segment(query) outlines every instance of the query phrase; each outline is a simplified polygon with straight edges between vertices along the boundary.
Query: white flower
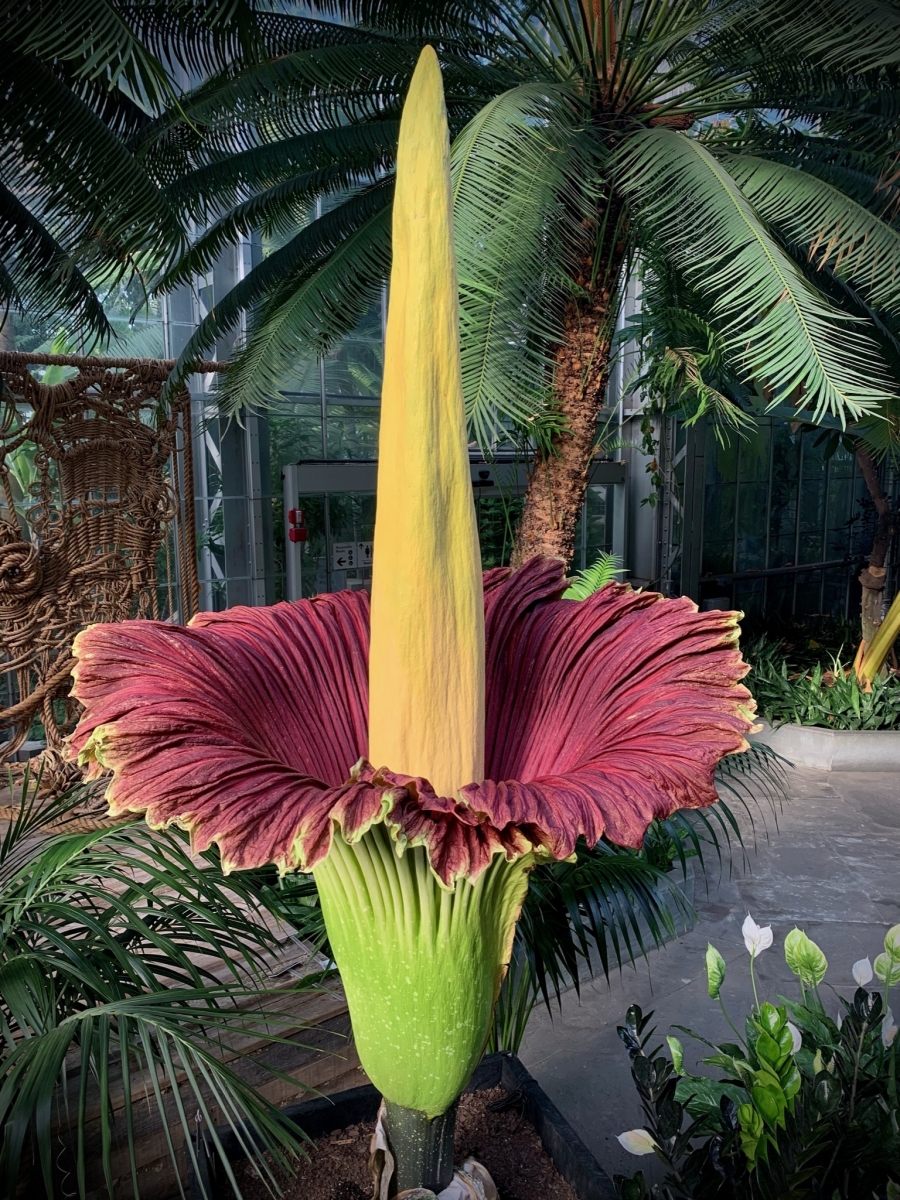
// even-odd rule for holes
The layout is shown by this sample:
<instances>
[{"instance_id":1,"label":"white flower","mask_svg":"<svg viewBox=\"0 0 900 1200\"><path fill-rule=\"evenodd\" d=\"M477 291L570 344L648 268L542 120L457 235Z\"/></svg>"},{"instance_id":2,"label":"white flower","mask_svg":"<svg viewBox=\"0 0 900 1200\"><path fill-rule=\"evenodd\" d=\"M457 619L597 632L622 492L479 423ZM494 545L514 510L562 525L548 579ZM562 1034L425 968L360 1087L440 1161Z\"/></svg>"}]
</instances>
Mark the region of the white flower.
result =
<instances>
[{"instance_id":1,"label":"white flower","mask_svg":"<svg viewBox=\"0 0 900 1200\"><path fill-rule=\"evenodd\" d=\"M773 934L771 926L761 927L757 925L749 914L742 925L742 932L746 948L753 958L773 944Z\"/></svg>"},{"instance_id":2,"label":"white flower","mask_svg":"<svg viewBox=\"0 0 900 1200\"><path fill-rule=\"evenodd\" d=\"M881 1030L882 1038L885 1048L889 1048L893 1042L898 1032L898 1027L895 1023L893 1014L891 1008L888 1007L882 1023Z\"/></svg>"},{"instance_id":3,"label":"white flower","mask_svg":"<svg viewBox=\"0 0 900 1200\"><path fill-rule=\"evenodd\" d=\"M802 1047L802 1036L799 1030L792 1022L788 1021L787 1026L791 1033L792 1039L792 1054L796 1054Z\"/></svg>"},{"instance_id":4,"label":"white flower","mask_svg":"<svg viewBox=\"0 0 900 1200\"><path fill-rule=\"evenodd\" d=\"M652 1136L645 1129L634 1129L620 1134L617 1139L626 1151L635 1155L646 1155L654 1153L657 1145Z\"/></svg>"},{"instance_id":5,"label":"white flower","mask_svg":"<svg viewBox=\"0 0 900 1200\"><path fill-rule=\"evenodd\" d=\"M868 957L859 960L853 964L852 973L854 979L858 986L863 987L870 983L873 978L873 971L871 963Z\"/></svg>"}]
</instances>

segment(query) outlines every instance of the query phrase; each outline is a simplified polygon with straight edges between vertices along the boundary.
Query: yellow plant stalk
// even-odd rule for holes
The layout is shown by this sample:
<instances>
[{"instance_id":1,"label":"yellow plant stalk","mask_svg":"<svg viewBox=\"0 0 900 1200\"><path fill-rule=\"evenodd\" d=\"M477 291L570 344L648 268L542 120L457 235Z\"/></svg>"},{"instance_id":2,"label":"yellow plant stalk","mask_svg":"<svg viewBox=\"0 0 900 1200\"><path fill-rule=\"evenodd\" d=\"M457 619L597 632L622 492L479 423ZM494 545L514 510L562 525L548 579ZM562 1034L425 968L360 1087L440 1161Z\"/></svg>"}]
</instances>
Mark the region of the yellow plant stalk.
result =
<instances>
[{"instance_id":1,"label":"yellow plant stalk","mask_svg":"<svg viewBox=\"0 0 900 1200\"><path fill-rule=\"evenodd\" d=\"M894 599L883 622L878 628L870 645L866 649L857 673L862 683L871 683L879 673L893 645L900 633L900 592Z\"/></svg>"},{"instance_id":2,"label":"yellow plant stalk","mask_svg":"<svg viewBox=\"0 0 900 1200\"><path fill-rule=\"evenodd\" d=\"M453 242L448 133L440 69L435 51L428 46L421 54L406 101L400 133L393 218L393 254L382 396L372 597L369 679L369 758L375 766L388 765L393 771L427 778L439 794L452 796L462 786L484 777L484 635L482 573L470 473L460 370L457 277Z\"/></svg>"}]
</instances>

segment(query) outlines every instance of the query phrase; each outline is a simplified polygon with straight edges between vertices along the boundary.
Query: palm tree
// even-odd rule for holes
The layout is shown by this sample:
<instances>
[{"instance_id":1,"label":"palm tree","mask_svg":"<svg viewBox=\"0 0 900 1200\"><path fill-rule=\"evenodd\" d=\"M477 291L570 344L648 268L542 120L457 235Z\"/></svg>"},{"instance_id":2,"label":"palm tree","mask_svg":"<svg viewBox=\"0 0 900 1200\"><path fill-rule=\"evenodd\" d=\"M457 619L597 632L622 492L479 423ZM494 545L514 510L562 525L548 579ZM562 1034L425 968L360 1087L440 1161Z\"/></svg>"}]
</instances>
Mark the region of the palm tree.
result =
<instances>
[{"instance_id":1,"label":"palm tree","mask_svg":"<svg viewBox=\"0 0 900 1200\"><path fill-rule=\"evenodd\" d=\"M136 149L152 123L171 103L177 110L178 92L174 78L219 70L239 55L245 63L268 55L252 0L207 3L203 0L134 0L128 4L113 0L27 0L0 0L0 53L4 67L0 84L0 128L4 148L0 185L0 346L10 348L9 310L24 311L32 322L63 321L69 335L97 347L114 337L102 297L118 281L144 278L169 263L187 244L179 218Z\"/></svg>"},{"instance_id":2,"label":"palm tree","mask_svg":"<svg viewBox=\"0 0 900 1200\"><path fill-rule=\"evenodd\" d=\"M876 336L876 321L897 306L900 238L892 222L897 183L888 166L897 123L898 4L824 0L815 6L770 0L330 0L317 8L329 18L282 17L282 53L273 61L235 65L196 89L158 125L142 149L173 207L192 219L213 220L188 254L158 281L164 289L207 269L235 234L261 228L284 242L216 305L184 352L185 363L251 312L250 329L228 378L230 407L265 404L297 356L323 352L350 330L377 296L388 271L393 159L398 113L417 54L425 41L438 47L446 84L453 153L465 392L472 431L487 451L512 430L527 431L536 452L516 553L570 556L605 389L619 289L637 261L659 260L703 306L734 373L776 405L792 405L803 419L853 421L882 412L893 391ZM854 321L833 301L834 286L852 290L871 314Z\"/></svg>"}]
</instances>

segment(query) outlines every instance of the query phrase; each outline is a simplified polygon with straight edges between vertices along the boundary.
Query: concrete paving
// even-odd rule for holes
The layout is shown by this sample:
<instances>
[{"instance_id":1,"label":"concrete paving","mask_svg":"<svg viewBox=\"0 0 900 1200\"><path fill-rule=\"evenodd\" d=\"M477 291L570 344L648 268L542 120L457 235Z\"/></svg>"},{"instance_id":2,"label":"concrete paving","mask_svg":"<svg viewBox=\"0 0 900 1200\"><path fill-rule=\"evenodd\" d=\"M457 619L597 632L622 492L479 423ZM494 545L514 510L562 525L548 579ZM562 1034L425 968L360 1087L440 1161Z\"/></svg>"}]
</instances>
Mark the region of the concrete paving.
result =
<instances>
[{"instance_id":1,"label":"concrete paving","mask_svg":"<svg viewBox=\"0 0 900 1200\"><path fill-rule=\"evenodd\" d=\"M846 995L852 995L851 964L867 955L874 961L888 927L900 921L900 774L888 773L857 774L793 769L789 772L790 798L779 815L777 830L769 817L768 839L760 837L745 866L737 853L732 870L720 878L712 867L708 893L701 873L694 888L698 925L635 968L627 968L607 982L601 978L583 985L580 1001L573 991L564 996L561 1011L535 1010L520 1054L524 1062L610 1174L646 1169L652 1158L635 1159L620 1147L616 1134L643 1124L626 1053L615 1031L630 1002L655 1011L659 1041L669 1031L681 1037L690 1060L697 1061L703 1052L671 1026L689 1025L713 1040L728 1040L729 1031L717 1004L707 997L704 958L708 941L714 943L729 965L722 996L739 1027L752 1003L747 954L740 931L748 911L760 925L772 925L776 943L756 960L760 999L796 994L796 983L783 960L783 938L796 924L821 946L829 961L828 980Z\"/></svg>"}]
</instances>

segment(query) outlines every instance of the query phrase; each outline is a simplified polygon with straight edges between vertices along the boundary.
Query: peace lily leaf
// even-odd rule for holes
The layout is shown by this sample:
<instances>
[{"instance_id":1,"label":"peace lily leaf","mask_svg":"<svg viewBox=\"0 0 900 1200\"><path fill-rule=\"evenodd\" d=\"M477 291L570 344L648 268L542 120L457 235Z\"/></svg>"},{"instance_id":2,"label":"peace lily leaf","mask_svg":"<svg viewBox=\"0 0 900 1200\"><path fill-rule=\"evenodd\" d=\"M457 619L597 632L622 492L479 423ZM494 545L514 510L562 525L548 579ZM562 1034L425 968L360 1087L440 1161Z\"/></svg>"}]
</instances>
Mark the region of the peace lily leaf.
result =
<instances>
[{"instance_id":1,"label":"peace lily leaf","mask_svg":"<svg viewBox=\"0 0 900 1200\"><path fill-rule=\"evenodd\" d=\"M718 1116L720 1112L720 1104L723 1096L727 1097L738 1106L747 1101L747 1092L736 1084L720 1082L699 1077L688 1076L679 1080L675 1094L677 1100L684 1104L690 1114L695 1117L706 1116Z\"/></svg>"},{"instance_id":2,"label":"peace lily leaf","mask_svg":"<svg viewBox=\"0 0 900 1200\"><path fill-rule=\"evenodd\" d=\"M900 984L900 960L896 960L886 952L876 956L874 967L875 975L884 983L890 987Z\"/></svg>"},{"instance_id":3,"label":"peace lily leaf","mask_svg":"<svg viewBox=\"0 0 900 1200\"><path fill-rule=\"evenodd\" d=\"M674 1069L679 1074L684 1074L684 1053L683 1046L679 1039L673 1036L667 1036L666 1040L668 1044L672 1058Z\"/></svg>"},{"instance_id":4,"label":"peace lily leaf","mask_svg":"<svg viewBox=\"0 0 900 1200\"><path fill-rule=\"evenodd\" d=\"M819 947L799 928L794 928L785 939L784 948L785 960L790 969L806 986L817 987L824 977L827 969L827 959Z\"/></svg>"},{"instance_id":5,"label":"peace lily leaf","mask_svg":"<svg viewBox=\"0 0 900 1200\"><path fill-rule=\"evenodd\" d=\"M84 765L113 771L107 794L112 812L142 811L155 828L175 822L189 830L197 850L217 842L226 870L267 865L313 871L364 1069L391 1105L436 1117L455 1101L483 1051L535 857L569 858L581 836L592 846L603 837L636 849L653 819L716 802L713 773L721 757L746 748L754 704L745 687L734 613L699 613L688 599L668 600L612 582L581 602L561 599L566 583L561 561L535 558L516 571L480 571L461 391L446 116L436 54L426 47L418 63L401 123L393 227L394 257L385 359L371 619L367 594L343 592L296 603L201 614L186 629L148 620L94 626L78 636L74 687L85 713L70 745Z\"/></svg>"},{"instance_id":6,"label":"peace lily leaf","mask_svg":"<svg viewBox=\"0 0 900 1200\"><path fill-rule=\"evenodd\" d=\"M708 984L708 993L711 999L719 999L721 987L724 981L726 973L726 965L724 959L715 947L709 942L706 953L706 965Z\"/></svg>"}]
</instances>

